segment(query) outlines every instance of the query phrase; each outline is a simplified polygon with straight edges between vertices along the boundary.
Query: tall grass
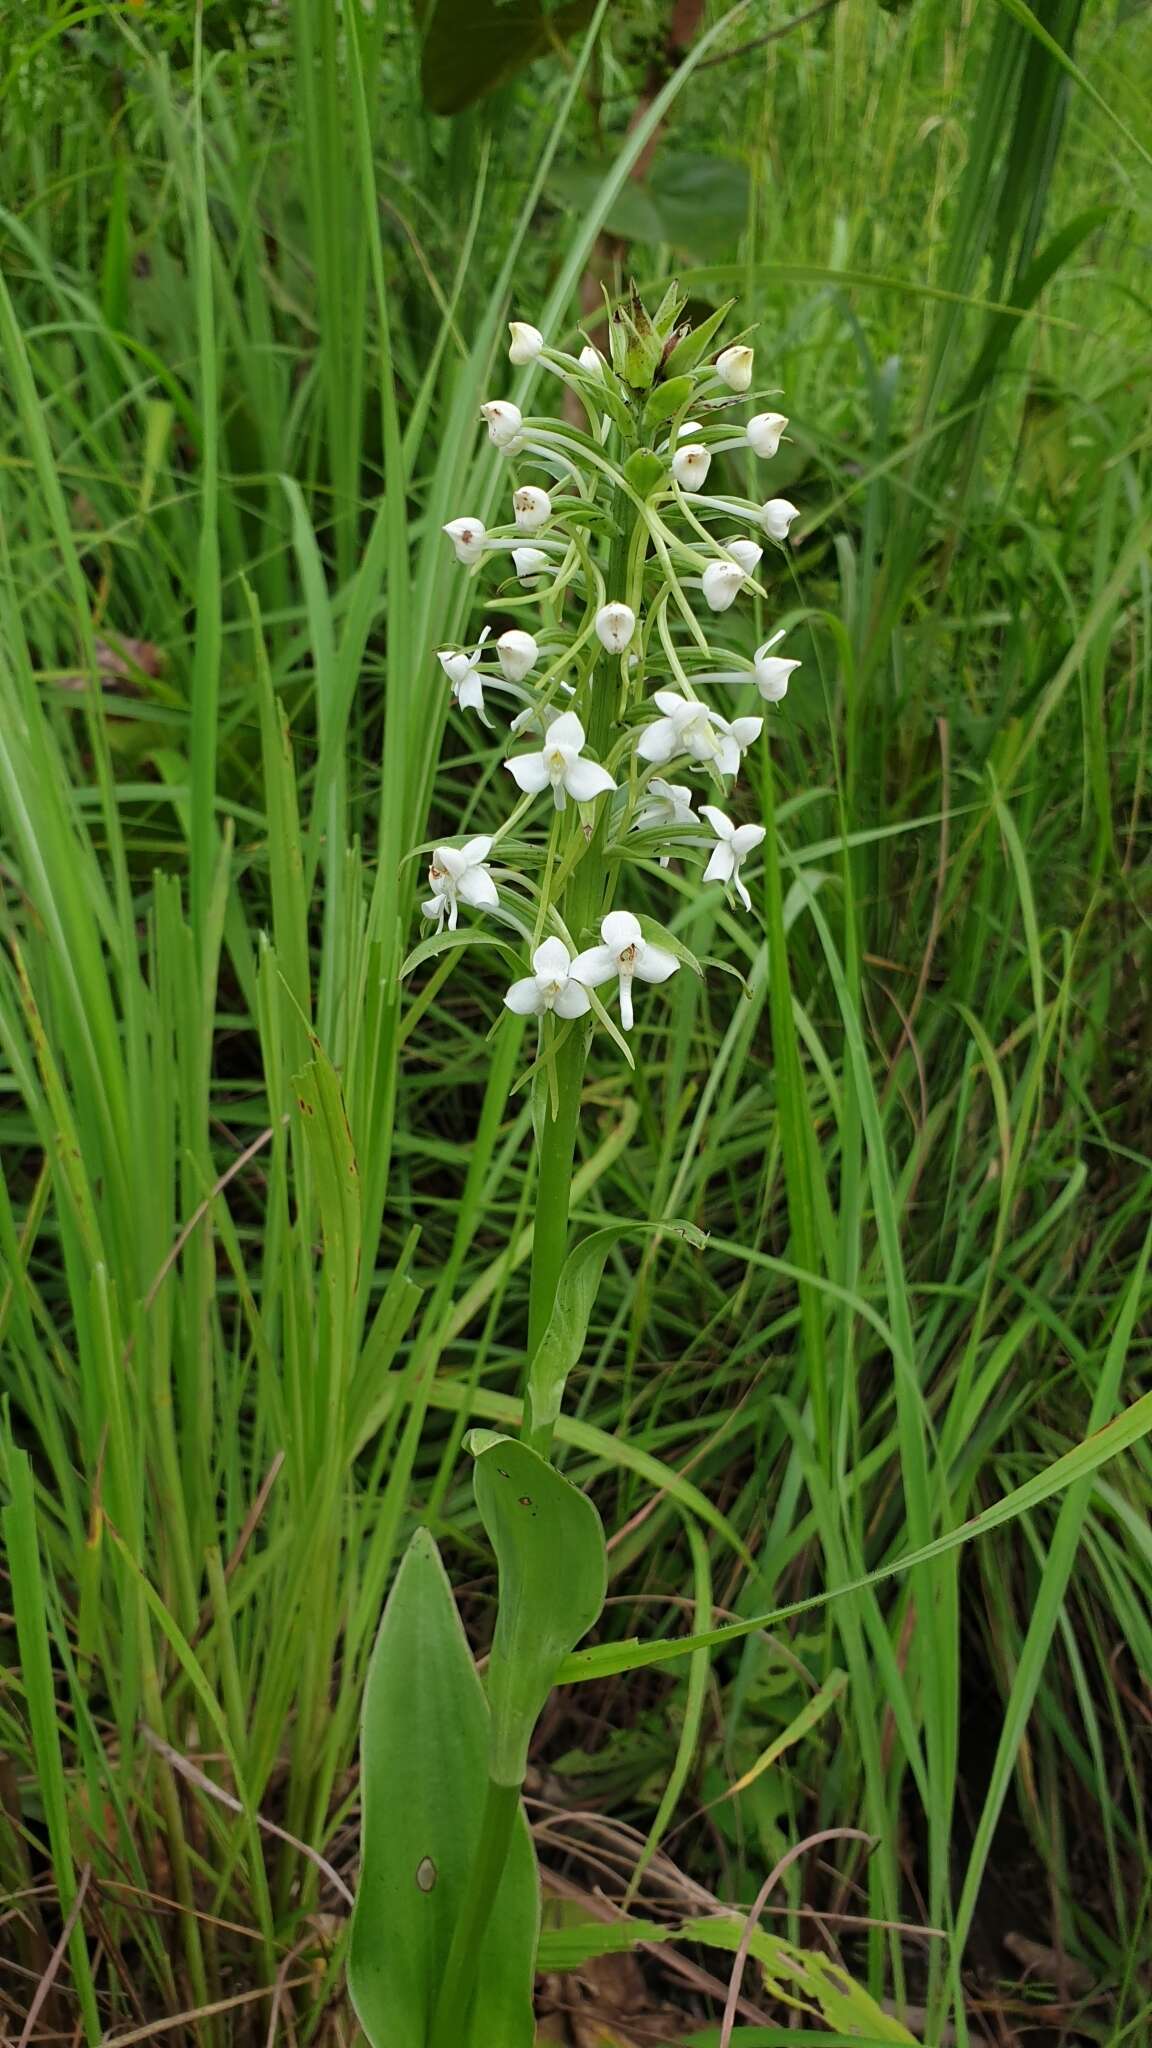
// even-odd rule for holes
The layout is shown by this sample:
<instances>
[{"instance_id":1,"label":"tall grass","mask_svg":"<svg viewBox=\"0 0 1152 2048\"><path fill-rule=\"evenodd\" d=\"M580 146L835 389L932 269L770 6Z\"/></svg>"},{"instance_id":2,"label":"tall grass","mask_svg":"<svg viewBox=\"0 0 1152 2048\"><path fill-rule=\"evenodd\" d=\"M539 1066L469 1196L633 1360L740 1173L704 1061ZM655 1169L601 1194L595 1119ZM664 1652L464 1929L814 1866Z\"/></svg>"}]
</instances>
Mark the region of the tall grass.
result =
<instances>
[{"instance_id":1,"label":"tall grass","mask_svg":"<svg viewBox=\"0 0 1152 2048\"><path fill-rule=\"evenodd\" d=\"M1151 1172L1146 1090L1149 463L1140 380L1147 203L1127 140L1020 17L843 6L749 60L681 77L630 137L608 135L598 207L578 220L541 206L552 158L588 155L587 79L626 79L622 29L600 16L577 56L452 125L419 114L415 37L384 10L347 16L297 0L266 50L193 47L138 20L57 23L15 53L0 330L7 423L0 462L0 829L3 835L2 1483L13 1623L0 1715L8 2009L101 2039L184 2013L189 2040L338 2031L340 1930L356 1835L355 1726L365 1661L399 1544L417 1515L449 1537L480 1646L491 1584L455 1453L468 1418L509 1419L527 1323L529 1113L514 1030L485 1043L491 996L479 953L403 978L423 845L452 817L480 830L499 807L434 685L432 649L465 632L465 600L438 527L499 489L475 430L510 309L568 327L599 222L659 124L684 147L723 131L753 171L746 233L687 278L702 297L737 290L794 418L772 485L805 506L794 584L773 607L804 653L758 794L770 832L760 929L684 888L678 930L745 978L678 979L664 1025L647 1018L635 1077L601 1060L585 1112L579 1214L696 1217L713 1244L610 1260L566 1454L611 1527L620 1634L650 1640L828 1595L802 1616L645 1676L621 1670L560 1694L544 1739L541 1811L581 1886L638 1873L646 1908L687 1882L747 1906L778 1857L814 1830L862 1825L876 1849L790 1865L777 1901L802 1940L816 1908L868 1921L836 1938L878 1994L925 2008L924 2038L980 2038L971 1997L1010 1972L981 1901L1010 1857L1023 1935L1080 1957L1101 1989L1108 2037L1138 2039L1147 2014L1146 1777L1133 1715L1150 1667L1147 1443L1038 1508L894 1578L858 1586L1052 1466L1140 1393ZM1040 22L1127 123L1148 42L1129 21L1125 79L1095 22L1060 3Z\"/></svg>"}]
</instances>

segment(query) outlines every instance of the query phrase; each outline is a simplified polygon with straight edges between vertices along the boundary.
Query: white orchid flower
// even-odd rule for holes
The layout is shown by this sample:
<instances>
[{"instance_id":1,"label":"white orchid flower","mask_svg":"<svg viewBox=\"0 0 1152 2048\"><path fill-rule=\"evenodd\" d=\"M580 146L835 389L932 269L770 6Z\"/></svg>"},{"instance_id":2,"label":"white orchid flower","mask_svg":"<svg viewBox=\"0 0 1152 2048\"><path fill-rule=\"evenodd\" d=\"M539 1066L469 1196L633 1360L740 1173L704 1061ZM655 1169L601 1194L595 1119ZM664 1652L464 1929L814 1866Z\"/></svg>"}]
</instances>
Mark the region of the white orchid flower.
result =
<instances>
[{"instance_id":1,"label":"white orchid flower","mask_svg":"<svg viewBox=\"0 0 1152 2048\"><path fill-rule=\"evenodd\" d=\"M714 763L721 776L737 774L742 753L758 738L763 726L762 717L742 718L731 721L701 702L685 698L674 690L655 691L653 702L663 715L642 732L636 745L639 757L661 765L684 753L697 761Z\"/></svg>"},{"instance_id":2,"label":"white orchid flower","mask_svg":"<svg viewBox=\"0 0 1152 2048\"><path fill-rule=\"evenodd\" d=\"M521 790L528 794L536 794L551 786L556 808L565 808L566 793L579 802L587 802L616 788L616 784L604 768L582 756L585 739L584 728L574 712L564 712L550 723L541 751L511 758L504 763Z\"/></svg>"},{"instance_id":3,"label":"white orchid flower","mask_svg":"<svg viewBox=\"0 0 1152 2048\"><path fill-rule=\"evenodd\" d=\"M628 911L613 911L601 923L601 944L579 953L571 964L571 977L589 987L597 987L614 978L618 979L621 1022L626 1031L633 1023L633 979L660 984L677 971L680 963L673 954L645 940L638 919Z\"/></svg>"},{"instance_id":4,"label":"white orchid flower","mask_svg":"<svg viewBox=\"0 0 1152 2048\"><path fill-rule=\"evenodd\" d=\"M745 430L746 441L756 455L764 459L770 459L776 455L782 434L789 423L788 416L770 411L755 415L747 423Z\"/></svg>"},{"instance_id":5,"label":"white orchid flower","mask_svg":"<svg viewBox=\"0 0 1152 2048\"><path fill-rule=\"evenodd\" d=\"M534 532L543 526L552 515L552 502L548 492L536 486L526 485L518 488L513 495L513 509L515 524L518 530L524 532Z\"/></svg>"},{"instance_id":6,"label":"white orchid flower","mask_svg":"<svg viewBox=\"0 0 1152 2048\"><path fill-rule=\"evenodd\" d=\"M690 491L698 491L703 488L711 463L711 454L703 444L693 443L682 445L678 444L671 464L672 474L681 487Z\"/></svg>"},{"instance_id":7,"label":"white orchid flower","mask_svg":"<svg viewBox=\"0 0 1152 2048\"><path fill-rule=\"evenodd\" d=\"M523 680L535 665L538 658L538 645L534 637L526 631L510 629L499 636L495 644L497 656L503 675L507 681L517 683Z\"/></svg>"},{"instance_id":8,"label":"white orchid flower","mask_svg":"<svg viewBox=\"0 0 1152 2048\"><path fill-rule=\"evenodd\" d=\"M458 562L471 567L482 559L485 551L486 529L482 522L473 517L463 516L446 523L441 530L451 539Z\"/></svg>"},{"instance_id":9,"label":"white orchid flower","mask_svg":"<svg viewBox=\"0 0 1152 2048\"><path fill-rule=\"evenodd\" d=\"M704 596L710 610L717 613L725 611L731 607L747 579L744 569L735 561L716 561L708 564L701 579Z\"/></svg>"},{"instance_id":10,"label":"white orchid flower","mask_svg":"<svg viewBox=\"0 0 1152 2048\"><path fill-rule=\"evenodd\" d=\"M499 901L497 889L486 864L493 842L491 836L483 835L471 839L461 848L442 846L435 849L428 873L431 898L421 906L424 917L436 921L437 931L442 930L446 917L450 931L457 928L459 903L476 908L493 908Z\"/></svg>"},{"instance_id":11,"label":"white orchid flower","mask_svg":"<svg viewBox=\"0 0 1152 2048\"><path fill-rule=\"evenodd\" d=\"M768 501L761 507L759 515L761 525L771 538L783 542L787 540L791 524L799 515L799 508L786 499L781 498Z\"/></svg>"},{"instance_id":12,"label":"white orchid flower","mask_svg":"<svg viewBox=\"0 0 1152 2048\"><path fill-rule=\"evenodd\" d=\"M801 661L773 655L771 651L784 636L783 629L757 649L753 658L753 675L759 692L766 702L780 702L787 692L791 673L801 665Z\"/></svg>"},{"instance_id":13,"label":"white orchid flower","mask_svg":"<svg viewBox=\"0 0 1152 2048\"><path fill-rule=\"evenodd\" d=\"M487 423L489 440L495 446L502 449L510 448L519 438L523 422L523 416L519 407L509 401L488 401L480 407L481 415Z\"/></svg>"},{"instance_id":14,"label":"white orchid flower","mask_svg":"<svg viewBox=\"0 0 1152 2048\"><path fill-rule=\"evenodd\" d=\"M517 1015L542 1015L549 1010L565 1020L585 1015L591 1007L586 986L572 977L573 962L566 946L557 937L548 937L532 954L533 975L513 982L504 996L504 1004Z\"/></svg>"},{"instance_id":15,"label":"white orchid flower","mask_svg":"<svg viewBox=\"0 0 1152 2048\"><path fill-rule=\"evenodd\" d=\"M477 665L485 642L488 638L490 629L485 627L475 648L470 654L446 649L437 651L437 659L450 683L453 697L462 708L475 710L485 725L491 724L485 712L482 677Z\"/></svg>"},{"instance_id":16,"label":"white orchid flower","mask_svg":"<svg viewBox=\"0 0 1152 2048\"><path fill-rule=\"evenodd\" d=\"M605 649L613 653L623 653L628 646L635 632L636 618L633 609L623 602L610 602L599 608L595 618L595 631Z\"/></svg>"},{"instance_id":17,"label":"white orchid flower","mask_svg":"<svg viewBox=\"0 0 1152 2048\"><path fill-rule=\"evenodd\" d=\"M662 778L653 776L648 783L643 798L633 821L634 829L656 828L673 829L695 825L696 817L692 807L692 792L689 786L672 784ZM667 868L670 863L670 854L660 856L660 867Z\"/></svg>"},{"instance_id":18,"label":"white orchid flower","mask_svg":"<svg viewBox=\"0 0 1152 2048\"><path fill-rule=\"evenodd\" d=\"M714 367L717 375L733 391L739 393L747 392L751 385L754 361L754 350L746 345L735 345L723 350L716 360Z\"/></svg>"},{"instance_id":19,"label":"white orchid flower","mask_svg":"<svg viewBox=\"0 0 1152 2048\"><path fill-rule=\"evenodd\" d=\"M528 583L540 574L545 572L551 567L548 554L540 549L531 547L514 547L511 552L515 572L521 583Z\"/></svg>"},{"instance_id":20,"label":"white orchid flower","mask_svg":"<svg viewBox=\"0 0 1152 2048\"><path fill-rule=\"evenodd\" d=\"M751 824L736 827L726 815L716 807L701 805L700 814L711 826L716 842L703 876L704 881L718 880L726 884L732 882L745 909L752 910L751 899L740 875L740 869L746 857L763 842L766 834L763 825Z\"/></svg>"},{"instance_id":21,"label":"white orchid flower","mask_svg":"<svg viewBox=\"0 0 1152 2048\"><path fill-rule=\"evenodd\" d=\"M580 365L589 376L603 379L606 367L605 360L600 351L593 345L589 343L581 349L578 359Z\"/></svg>"},{"instance_id":22,"label":"white orchid flower","mask_svg":"<svg viewBox=\"0 0 1152 2048\"><path fill-rule=\"evenodd\" d=\"M510 341L508 352L510 362L517 367L522 367L537 359L544 346L544 337L540 330L530 323L512 320L509 324Z\"/></svg>"}]
</instances>

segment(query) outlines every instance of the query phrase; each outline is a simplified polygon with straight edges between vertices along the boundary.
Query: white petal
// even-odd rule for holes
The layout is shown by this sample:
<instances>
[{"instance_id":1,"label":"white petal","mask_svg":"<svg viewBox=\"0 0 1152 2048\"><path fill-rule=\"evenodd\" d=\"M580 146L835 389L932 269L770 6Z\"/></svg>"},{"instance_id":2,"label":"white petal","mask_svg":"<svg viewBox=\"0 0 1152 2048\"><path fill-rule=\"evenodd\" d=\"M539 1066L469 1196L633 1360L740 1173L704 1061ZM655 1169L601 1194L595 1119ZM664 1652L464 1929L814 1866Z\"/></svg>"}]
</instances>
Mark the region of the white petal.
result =
<instances>
[{"instance_id":1,"label":"white petal","mask_svg":"<svg viewBox=\"0 0 1152 2048\"><path fill-rule=\"evenodd\" d=\"M779 702L786 696L791 673L801 665L800 661L771 656L759 656L755 664L755 679L762 698L768 702Z\"/></svg>"},{"instance_id":2,"label":"white petal","mask_svg":"<svg viewBox=\"0 0 1152 2048\"><path fill-rule=\"evenodd\" d=\"M640 758L659 764L669 762L680 749L680 738L677 723L670 717L664 717L645 728L637 738L636 751Z\"/></svg>"},{"instance_id":3,"label":"white petal","mask_svg":"<svg viewBox=\"0 0 1152 2048\"><path fill-rule=\"evenodd\" d=\"M578 953L571 963L570 973L571 979L580 982L586 987L596 987L617 975L617 961L614 952L606 945L598 945Z\"/></svg>"},{"instance_id":4,"label":"white petal","mask_svg":"<svg viewBox=\"0 0 1152 2048\"><path fill-rule=\"evenodd\" d=\"M475 867L468 869L461 879L458 890L460 899L474 908L494 908L499 902L497 888L490 873L485 868Z\"/></svg>"},{"instance_id":5,"label":"white petal","mask_svg":"<svg viewBox=\"0 0 1152 2048\"><path fill-rule=\"evenodd\" d=\"M626 1031L631 1030L634 1020L632 990L632 973L620 972L618 985L619 1003L622 1027Z\"/></svg>"},{"instance_id":6,"label":"white petal","mask_svg":"<svg viewBox=\"0 0 1152 2048\"><path fill-rule=\"evenodd\" d=\"M612 911L606 915L601 924L601 936L605 945L617 955L626 948L635 945L642 940L642 932L638 919L629 911Z\"/></svg>"},{"instance_id":7,"label":"white petal","mask_svg":"<svg viewBox=\"0 0 1152 2048\"><path fill-rule=\"evenodd\" d=\"M738 537L726 540L722 543L734 559L747 574L753 574L763 556L763 549L756 543L747 539Z\"/></svg>"},{"instance_id":8,"label":"white petal","mask_svg":"<svg viewBox=\"0 0 1152 2048\"><path fill-rule=\"evenodd\" d=\"M546 744L548 748L571 748L577 755L582 749L585 742L584 728L575 713L565 712L552 720L547 729Z\"/></svg>"},{"instance_id":9,"label":"white petal","mask_svg":"<svg viewBox=\"0 0 1152 2048\"><path fill-rule=\"evenodd\" d=\"M448 679L455 685L460 685L473 670L472 658L466 653L447 650L438 650L436 657Z\"/></svg>"},{"instance_id":10,"label":"white petal","mask_svg":"<svg viewBox=\"0 0 1152 2048\"><path fill-rule=\"evenodd\" d=\"M751 911L753 902L737 868L733 878L735 889L745 909Z\"/></svg>"},{"instance_id":11,"label":"white petal","mask_svg":"<svg viewBox=\"0 0 1152 2048\"><path fill-rule=\"evenodd\" d=\"M507 991L503 999L506 1006L515 1013L521 1015L541 1014L547 1006L534 977L530 977L514 982Z\"/></svg>"},{"instance_id":12,"label":"white petal","mask_svg":"<svg viewBox=\"0 0 1152 2048\"><path fill-rule=\"evenodd\" d=\"M442 530L451 539L458 559L463 564L472 565L483 558L486 529L482 522L470 516L465 516L453 520L444 525Z\"/></svg>"},{"instance_id":13,"label":"white petal","mask_svg":"<svg viewBox=\"0 0 1152 2048\"><path fill-rule=\"evenodd\" d=\"M467 864L460 850L452 847L442 846L434 849L433 864L444 871L453 883L457 882L465 870Z\"/></svg>"},{"instance_id":14,"label":"white petal","mask_svg":"<svg viewBox=\"0 0 1152 2048\"><path fill-rule=\"evenodd\" d=\"M737 861L741 861L762 844L766 836L766 828L762 825L750 823L739 827L733 834L731 844Z\"/></svg>"},{"instance_id":15,"label":"white petal","mask_svg":"<svg viewBox=\"0 0 1152 2048\"><path fill-rule=\"evenodd\" d=\"M616 788L613 779L603 767L583 757L575 758L567 767L563 777L564 784L569 794L578 802L587 802Z\"/></svg>"},{"instance_id":16,"label":"white petal","mask_svg":"<svg viewBox=\"0 0 1152 2048\"><path fill-rule=\"evenodd\" d=\"M735 562L714 562L709 564L703 572L702 583L703 594L710 609L718 613L730 608L746 579L744 570Z\"/></svg>"},{"instance_id":17,"label":"white petal","mask_svg":"<svg viewBox=\"0 0 1152 2048\"><path fill-rule=\"evenodd\" d=\"M570 979L555 995L552 1006L556 1014L564 1019L571 1019L587 1013L590 1008L590 1000L585 986L575 979Z\"/></svg>"},{"instance_id":18,"label":"white petal","mask_svg":"<svg viewBox=\"0 0 1152 2048\"><path fill-rule=\"evenodd\" d=\"M762 717L742 717L731 721L728 729L743 751L758 739L763 729L764 721Z\"/></svg>"},{"instance_id":19,"label":"white petal","mask_svg":"<svg viewBox=\"0 0 1152 2048\"><path fill-rule=\"evenodd\" d=\"M569 974L571 964L568 949L560 939L550 935L535 950L532 955L533 972L547 980L562 980Z\"/></svg>"},{"instance_id":20,"label":"white petal","mask_svg":"<svg viewBox=\"0 0 1152 2048\"><path fill-rule=\"evenodd\" d=\"M661 983L669 978L679 969L680 963L676 957L665 949L649 943L636 959L633 970L636 977L647 983Z\"/></svg>"},{"instance_id":21,"label":"white petal","mask_svg":"<svg viewBox=\"0 0 1152 2048\"><path fill-rule=\"evenodd\" d=\"M674 717L685 712L689 702L679 692L668 689L654 691L652 700L661 712L670 717Z\"/></svg>"},{"instance_id":22,"label":"white petal","mask_svg":"<svg viewBox=\"0 0 1152 2048\"><path fill-rule=\"evenodd\" d=\"M445 898L439 894L435 894L421 904L422 916L428 920L437 920L438 928L442 925L445 912L447 907Z\"/></svg>"},{"instance_id":23,"label":"white petal","mask_svg":"<svg viewBox=\"0 0 1152 2048\"><path fill-rule=\"evenodd\" d=\"M740 747L731 732L722 732L717 737L717 744L714 759L719 774L723 777L734 776L739 773L741 758Z\"/></svg>"},{"instance_id":24,"label":"white petal","mask_svg":"<svg viewBox=\"0 0 1152 2048\"><path fill-rule=\"evenodd\" d=\"M461 681L456 692L457 701L462 708L475 710L485 724L490 726L491 722L485 714L483 690L483 681L478 671L472 669Z\"/></svg>"},{"instance_id":25,"label":"white petal","mask_svg":"<svg viewBox=\"0 0 1152 2048\"><path fill-rule=\"evenodd\" d=\"M704 882L717 880L726 882L732 878L736 868L736 860L731 843L720 842L715 846L703 874Z\"/></svg>"},{"instance_id":26,"label":"white petal","mask_svg":"<svg viewBox=\"0 0 1152 2048\"><path fill-rule=\"evenodd\" d=\"M461 857L468 866L477 865L487 860L491 852L493 841L491 835L479 835L466 842L460 850Z\"/></svg>"},{"instance_id":27,"label":"white petal","mask_svg":"<svg viewBox=\"0 0 1152 2048\"><path fill-rule=\"evenodd\" d=\"M699 814L708 821L719 840L728 841L733 839L736 830L728 816L716 807L701 805Z\"/></svg>"},{"instance_id":28,"label":"white petal","mask_svg":"<svg viewBox=\"0 0 1152 2048\"><path fill-rule=\"evenodd\" d=\"M529 794L539 793L548 785L549 775L543 752L508 758L504 764L522 791Z\"/></svg>"}]
</instances>

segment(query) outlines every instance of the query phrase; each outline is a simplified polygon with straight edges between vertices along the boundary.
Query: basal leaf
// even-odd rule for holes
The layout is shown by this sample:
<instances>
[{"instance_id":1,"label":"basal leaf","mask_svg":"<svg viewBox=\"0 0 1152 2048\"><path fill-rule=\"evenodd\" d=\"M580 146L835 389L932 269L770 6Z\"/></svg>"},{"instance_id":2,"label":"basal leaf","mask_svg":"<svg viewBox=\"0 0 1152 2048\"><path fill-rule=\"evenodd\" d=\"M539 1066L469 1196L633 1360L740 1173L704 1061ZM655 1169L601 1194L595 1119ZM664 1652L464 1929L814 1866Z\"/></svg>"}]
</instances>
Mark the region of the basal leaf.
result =
<instances>
[{"instance_id":1,"label":"basal leaf","mask_svg":"<svg viewBox=\"0 0 1152 2048\"><path fill-rule=\"evenodd\" d=\"M486 1791L489 1721L488 1707L435 1543L426 1531L418 1529L396 1575L372 1658L364 1698L361 1747L363 1857L349 1946L348 1979L353 2005L372 2048L424 2048L479 1832ZM489 2048L497 2040L511 2048L531 2048L534 2036L532 1980L539 1914L539 1890L531 1840L521 1812L481 1953L474 2009L477 2019L463 2048Z\"/></svg>"}]
</instances>

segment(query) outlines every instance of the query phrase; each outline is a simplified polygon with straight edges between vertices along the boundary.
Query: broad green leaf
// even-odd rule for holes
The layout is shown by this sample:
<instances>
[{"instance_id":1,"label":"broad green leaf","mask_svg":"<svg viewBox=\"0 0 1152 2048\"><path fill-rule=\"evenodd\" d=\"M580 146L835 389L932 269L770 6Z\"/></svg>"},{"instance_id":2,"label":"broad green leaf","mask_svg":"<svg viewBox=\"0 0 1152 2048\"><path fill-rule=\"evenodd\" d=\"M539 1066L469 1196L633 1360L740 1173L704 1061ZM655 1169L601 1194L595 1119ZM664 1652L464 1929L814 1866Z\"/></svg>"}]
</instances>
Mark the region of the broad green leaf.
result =
<instances>
[{"instance_id":1,"label":"broad green leaf","mask_svg":"<svg viewBox=\"0 0 1152 2048\"><path fill-rule=\"evenodd\" d=\"M622 1237L667 1231L699 1249L707 1242L706 1234L684 1219L655 1223L622 1223L605 1226L579 1242L567 1256L559 1278L551 1316L530 1365L526 1391L525 1432L528 1442L537 1448L540 1431L549 1434L561 1410L566 1379L579 1361L608 1252Z\"/></svg>"},{"instance_id":2,"label":"broad green leaf","mask_svg":"<svg viewBox=\"0 0 1152 2048\"><path fill-rule=\"evenodd\" d=\"M670 418L681 407L687 405L693 394L693 381L688 377L675 377L656 386L646 404L644 413L645 423L655 425Z\"/></svg>"},{"instance_id":3,"label":"broad green leaf","mask_svg":"<svg viewBox=\"0 0 1152 2048\"><path fill-rule=\"evenodd\" d=\"M332 1295L334 1317L339 1317L351 1301L358 1283L361 1248L361 1181L348 1118L338 1075L316 1039L312 1040L315 1056L293 1080L301 1129L314 1173L325 1249L325 1278Z\"/></svg>"},{"instance_id":4,"label":"broad green leaf","mask_svg":"<svg viewBox=\"0 0 1152 2048\"><path fill-rule=\"evenodd\" d=\"M424 30L421 81L426 104L434 113L454 114L488 94L534 60L558 49L562 43L586 25L594 11L595 0L572 0L558 7L546 7L541 0L428 0L420 12Z\"/></svg>"},{"instance_id":5,"label":"broad green leaf","mask_svg":"<svg viewBox=\"0 0 1152 2048\"><path fill-rule=\"evenodd\" d=\"M489 1773L496 1783L514 1785L523 1782L532 1733L561 1663L601 1614L606 1586L606 1550L600 1517L590 1499L523 1443L484 1431L468 1441L475 1454L474 1483L480 1514L498 1560L499 1608L488 1673L488 1693L492 1717Z\"/></svg>"},{"instance_id":6,"label":"broad green leaf","mask_svg":"<svg viewBox=\"0 0 1152 2048\"><path fill-rule=\"evenodd\" d=\"M417 1530L397 1573L372 1657L364 1697L361 1748L363 1803L361 1874L350 1933L348 1979L353 2005L372 2048L424 2048L480 1830L486 1790L489 1712L436 1545L427 1531ZM538 1883L531 1840L521 1812L482 1950L474 2008L477 2017L464 2048L488 2048L496 2039L512 2048L530 2048L534 2038L532 1979L539 1913Z\"/></svg>"},{"instance_id":7,"label":"broad green leaf","mask_svg":"<svg viewBox=\"0 0 1152 2048\"><path fill-rule=\"evenodd\" d=\"M513 943L488 932L480 931L470 926L436 933L417 944L403 961L400 971L400 979L405 978L428 960L450 951L468 946L495 947L503 951L513 965L517 964L519 956Z\"/></svg>"}]
</instances>

